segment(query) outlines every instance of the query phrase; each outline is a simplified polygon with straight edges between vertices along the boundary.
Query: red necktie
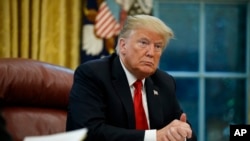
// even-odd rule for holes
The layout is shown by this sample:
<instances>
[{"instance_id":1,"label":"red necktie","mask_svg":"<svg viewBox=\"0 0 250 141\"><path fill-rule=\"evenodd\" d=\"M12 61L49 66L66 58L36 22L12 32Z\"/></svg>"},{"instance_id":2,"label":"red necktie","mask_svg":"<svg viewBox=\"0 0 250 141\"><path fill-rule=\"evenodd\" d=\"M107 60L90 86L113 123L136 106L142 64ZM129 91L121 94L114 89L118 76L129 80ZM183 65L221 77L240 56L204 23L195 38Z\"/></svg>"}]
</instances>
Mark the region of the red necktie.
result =
<instances>
[{"instance_id":1,"label":"red necktie","mask_svg":"<svg viewBox=\"0 0 250 141\"><path fill-rule=\"evenodd\" d=\"M146 117L142 102L142 91L141 93L142 87L142 82L141 80L137 80L133 85L135 87L134 94L134 107L135 113L136 125L136 129L140 129L143 130L148 129L148 126Z\"/></svg>"}]
</instances>

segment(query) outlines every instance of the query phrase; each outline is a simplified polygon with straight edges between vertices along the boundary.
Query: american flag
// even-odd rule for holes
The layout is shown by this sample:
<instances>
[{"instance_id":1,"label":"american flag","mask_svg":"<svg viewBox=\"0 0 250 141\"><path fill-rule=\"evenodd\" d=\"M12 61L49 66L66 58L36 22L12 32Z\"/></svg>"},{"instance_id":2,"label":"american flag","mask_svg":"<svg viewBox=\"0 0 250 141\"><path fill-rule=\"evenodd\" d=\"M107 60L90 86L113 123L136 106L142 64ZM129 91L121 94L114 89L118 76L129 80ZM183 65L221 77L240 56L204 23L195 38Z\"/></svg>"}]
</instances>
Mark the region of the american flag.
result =
<instances>
[{"instance_id":1,"label":"american flag","mask_svg":"<svg viewBox=\"0 0 250 141\"><path fill-rule=\"evenodd\" d=\"M107 39L113 36L115 36L119 34L121 27L119 23L116 20L112 14L109 8L108 7L106 1L102 2L98 10L98 12L95 21L95 27L96 36L97 36L101 38L105 38Z\"/></svg>"}]
</instances>

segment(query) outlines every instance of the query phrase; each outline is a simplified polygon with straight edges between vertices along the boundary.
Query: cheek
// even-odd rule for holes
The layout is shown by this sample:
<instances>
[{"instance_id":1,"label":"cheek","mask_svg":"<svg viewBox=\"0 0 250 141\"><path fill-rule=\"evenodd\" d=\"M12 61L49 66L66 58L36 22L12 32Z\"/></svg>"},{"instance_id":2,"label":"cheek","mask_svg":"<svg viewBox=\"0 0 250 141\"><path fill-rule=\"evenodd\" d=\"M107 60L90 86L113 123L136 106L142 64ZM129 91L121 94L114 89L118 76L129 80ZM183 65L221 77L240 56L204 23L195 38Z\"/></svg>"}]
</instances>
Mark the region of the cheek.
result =
<instances>
[{"instance_id":1,"label":"cheek","mask_svg":"<svg viewBox=\"0 0 250 141\"><path fill-rule=\"evenodd\" d=\"M134 57L132 58L130 59L138 59L139 58L144 54L143 51L135 47L129 47L131 48L127 48L126 51L127 56Z\"/></svg>"},{"instance_id":2,"label":"cheek","mask_svg":"<svg viewBox=\"0 0 250 141\"><path fill-rule=\"evenodd\" d=\"M159 65L161 55L156 55L154 59L155 64L158 66L158 63Z\"/></svg>"}]
</instances>

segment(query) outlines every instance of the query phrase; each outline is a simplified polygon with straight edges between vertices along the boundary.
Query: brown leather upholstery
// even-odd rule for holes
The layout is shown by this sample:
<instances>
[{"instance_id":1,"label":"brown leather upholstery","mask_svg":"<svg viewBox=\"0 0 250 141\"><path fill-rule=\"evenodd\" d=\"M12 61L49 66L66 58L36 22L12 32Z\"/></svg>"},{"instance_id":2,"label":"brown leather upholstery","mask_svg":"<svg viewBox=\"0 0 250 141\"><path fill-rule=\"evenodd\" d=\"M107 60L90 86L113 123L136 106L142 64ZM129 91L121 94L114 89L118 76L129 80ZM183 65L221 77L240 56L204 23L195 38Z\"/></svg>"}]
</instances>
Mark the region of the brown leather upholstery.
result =
<instances>
[{"instance_id":1,"label":"brown leather upholstery","mask_svg":"<svg viewBox=\"0 0 250 141\"><path fill-rule=\"evenodd\" d=\"M66 121L66 117L68 101L68 97L71 86L73 82L73 70L39 61L27 59L15 58L0 58L0 95L1 111L6 121L7 129L12 136L14 141L22 141L25 136L43 135L52 134L60 132L65 132Z\"/></svg>"}]
</instances>

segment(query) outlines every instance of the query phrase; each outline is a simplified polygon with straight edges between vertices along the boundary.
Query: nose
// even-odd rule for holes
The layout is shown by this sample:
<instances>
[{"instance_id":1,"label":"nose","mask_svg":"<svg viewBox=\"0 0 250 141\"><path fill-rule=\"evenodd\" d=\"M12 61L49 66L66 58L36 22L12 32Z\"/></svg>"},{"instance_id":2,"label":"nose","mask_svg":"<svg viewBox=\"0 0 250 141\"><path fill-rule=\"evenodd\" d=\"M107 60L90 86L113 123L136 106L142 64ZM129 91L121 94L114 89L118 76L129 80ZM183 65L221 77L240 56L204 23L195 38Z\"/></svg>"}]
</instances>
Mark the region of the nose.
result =
<instances>
[{"instance_id":1,"label":"nose","mask_svg":"<svg viewBox=\"0 0 250 141\"><path fill-rule=\"evenodd\" d=\"M155 49L154 44L150 44L148 48L147 49L146 56L150 57L154 57L153 56L155 52L154 49L154 47Z\"/></svg>"}]
</instances>

